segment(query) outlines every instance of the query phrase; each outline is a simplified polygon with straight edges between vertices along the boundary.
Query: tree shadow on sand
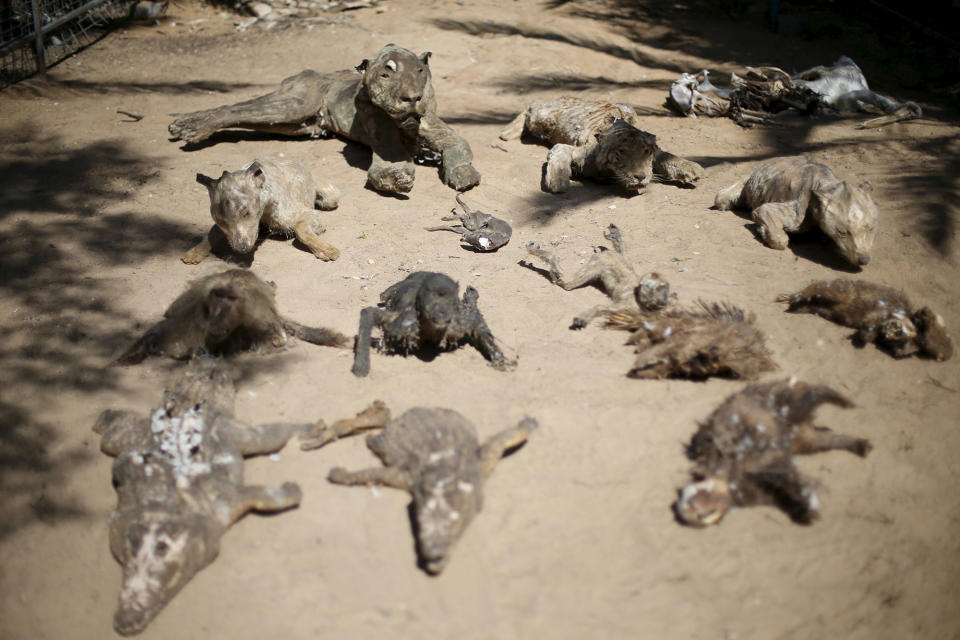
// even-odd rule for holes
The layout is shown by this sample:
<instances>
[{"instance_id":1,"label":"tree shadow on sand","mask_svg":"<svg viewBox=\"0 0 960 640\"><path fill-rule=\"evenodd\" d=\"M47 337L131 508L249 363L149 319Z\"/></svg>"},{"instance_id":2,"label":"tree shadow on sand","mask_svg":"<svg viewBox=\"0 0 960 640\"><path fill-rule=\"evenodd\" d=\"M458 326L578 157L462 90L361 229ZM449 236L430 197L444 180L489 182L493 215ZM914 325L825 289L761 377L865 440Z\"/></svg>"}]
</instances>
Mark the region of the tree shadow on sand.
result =
<instances>
[{"instance_id":1,"label":"tree shadow on sand","mask_svg":"<svg viewBox=\"0 0 960 640\"><path fill-rule=\"evenodd\" d=\"M92 392L119 386L119 371L104 366L122 346L117 336L132 333L135 321L111 295L116 288L95 267L133 265L188 245L193 229L138 212L104 213L105 207L122 201L157 177L156 164L120 142L100 141L81 148L68 148L59 137L30 130L2 132L8 143L0 157L0 307L3 311L0 327L0 377L5 381L0 396L0 512L5 513L0 538L34 521L50 522L85 516L76 498L63 494L71 471L88 460L88 450L57 444L66 434L88 429L91 425L49 424L36 414L54 405L63 392Z\"/></svg>"}]
</instances>

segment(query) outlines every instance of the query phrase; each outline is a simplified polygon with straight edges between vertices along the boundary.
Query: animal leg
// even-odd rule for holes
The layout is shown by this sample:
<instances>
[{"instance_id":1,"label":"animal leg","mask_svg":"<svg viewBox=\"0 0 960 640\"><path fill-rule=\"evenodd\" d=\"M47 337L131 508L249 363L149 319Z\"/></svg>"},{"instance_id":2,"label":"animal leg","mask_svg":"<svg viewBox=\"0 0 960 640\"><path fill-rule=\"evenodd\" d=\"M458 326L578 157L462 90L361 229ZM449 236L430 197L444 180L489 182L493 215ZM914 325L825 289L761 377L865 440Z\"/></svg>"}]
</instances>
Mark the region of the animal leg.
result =
<instances>
[{"instance_id":1,"label":"animal leg","mask_svg":"<svg viewBox=\"0 0 960 640\"><path fill-rule=\"evenodd\" d=\"M551 193L563 193L569 190L573 171L574 154L577 148L573 146L564 144L556 144L549 150L542 182L542 190Z\"/></svg>"},{"instance_id":2,"label":"animal leg","mask_svg":"<svg viewBox=\"0 0 960 640\"><path fill-rule=\"evenodd\" d=\"M321 421L315 425L315 431L310 437L304 438L301 444L301 450L310 450L319 448L342 437L354 434L361 431L384 427L390 420L390 411L383 402L378 400L352 418L338 420L328 427Z\"/></svg>"},{"instance_id":3,"label":"animal leg","mask_svg":"<svg viewBox=\"0 0 960 640\"><path fill-rule=\"evenodd\" d=\"M791 202L765 203L753 210L752 215L754 221L758 226L758 234L762 240L768 247L779 250L785 250L788 244L788 238L787 231L794 231L798 229L803 219L804 212L798 212L798 201Z\"/></svg>"},{"instance_id":4,"label":"animal leg","mask_svg":"<svg viewBox=\"0 0 960 640\"><path fill-rule=\"evenodd\" d=\"M327 346L345 348L349 345L352 338L332 329L317 327L309 327L288 319L283 319L283 329L298 339L320 346Z\"/></svg>"},{"instance_id":5,"label":"animal leg","mask_svg":"<svg viewBox=\"0 0 960 640\"><path fill-rule=\"evenodd\" d=\"M186 264L197 264L204 260L212 251L212 244L210 241L209 234L205 236L201 242L185 253L181 257L181 261Z\"/></svg>"},{"instance_id":6,"label":"animal leg","mask_svg":"<svg viewBox=\"0 0 960 640\"><path fill-rule=\"evenodd\" d=\"M324 179L317 179L316 185L315 205L322 210L332 210L338 208L341 195L341 191L335 185Z\"/></svg>"},{"instance_id":7,"label":"animal leg","mask_svg":"<svg viewBox=\"0 0 960 640\"><path fill-rule=\"evenodd\" d=\"M526 249L530 254L540 258L547 263L550 281L568 291L578 288L596 280L600 277L601 272L594 256L568 280L564 278L563 274L556 262L555 257L549 252L540 248L536 243L531 242L526 245Z\"/></svg>"},{"instance_id":8,"label":"animal leg","mask_svg":"<svg viewBox=\"0 0 960 640\"><path fill-rule=\"evenodd\" d=\"M444 230L454 232L461 234L465 234L467 231L467 229L461 225L454 225L452 226L446 226L426 227L425 230L430 231L439 231Z\"/></svg>"},{"instance_id":9,"label":"animal leg","mask_svg":"<svg viewBox=\"0 0 960 640\"><path fill-rule=\"evenodd\" d=\"M513 368L517 364L516 360L508 360L497 345L496 340L489 329L477 306L478 293L474 287L468 285L463 296L463 304L461 313L462 321L466 329L464 333L474 347L496 368L503 370Z\"/></svg>"},{"instance_id":10,"label":"animal leg","mask_svg":"<svg viewBox=\"0 0 960 640\"><path fill-rule=\"evenodd\" d=\"M351 472L339 467L335 467L328 473L328 479L331 483L349 486L361 485L366 486L385 486L405 490L409 490L411 483L411 478L407 472L397 467L380 467Z\"/></svg>"},{"instance_id":11,"label":"animal leg","mask_svg":"<svg viewBox=\"0 0 960 640\"><path fill-rule=\"evenodd\" d=\"M856 438L835 432L826 427L810 425L803 425L799 429L792 443L791 449L793 453L802 454L810 454L833 450L845 450L864 458L872 450L872 445L868 440L861 438Z\"/></svg>"},{"instance_id":12,"label":"animal leg","mask_svg":"<svg viewBox=\"0 0 960 640\"><path fill-rule=\"evenodd\" d=\"M458 191L465 191L479 184L481 179L480 173L471 165L473 158L472 151L467 141L456 133L453 129L434 114L427 114L420 123L419 134L428 148L440 152L441 156L441 176L444 183Z\"/></svg>"},{"instance_id":13,"label":"animal leg","mask_svg":"<svg viewBox=\"0 0 960 640\"><path fill-rule=\"evenodd\" d=\"M526 416L516 427L499 432L486 441L479 449L482 468L485 476L489 477L493 471L495 466L506 451L518 446L526 441L533 430L537 428L538 424L536 420Z\"/></svg>"},{"instance_id":14,"label":"animal leg","mask_svg":"<svg viewBox=\"0 0 960 640\"><path fill-rule=\"evenodd\" d=\"M582 329L588 326L591 321L597 317L612 311L609 305L597 305L577 315L573 320L570 327L572 329Z\"/></svg>"},{"instance_id":15,"label":"animal leg","mask_svg":"<svg viewBox=\"0 0 960 640\"><path fill-rule=\"evenodd\" d=\"M286 482L279 488L270 488L259 485L249 485L241 487L236 501L230 511L230 520L227 524L234 522L250 511L256 511L266 513L274 513L298 506L302 498L302 491L296 483Z\"/></svg>"},{"instance_id":16,"label":"animal leg","mask_svg":"<svg viewBox=\"0 0 960 640\"><path fill-rule=\"evenodd\" d=\"M768 500L783 510L798 524L810 524L819 517L820 501L815 490L790 462L782 462L771 467L747 474L748 481L762 493L757 496L758 502Z\"/></svg>"},{"instance_id":17,"label":"animal leg","mask_svg":"<svg viewBox=\"0 0 960 640\"><path fill-rule=\"evenodd\" d=\"M499 135L500 139L506 141L516 139L521 137L526 125L526 110L517 116L514 120L501 131Z\"/></svg>"},{"instance_id":18,"label":"animal leg","mask_svg":"<svg viewBox=\"0 0 960 640\"><path fill-rule=\"evenodd\" d=\"M335 261L340 255L339 250L322 240L320 234L326 232L318 215L314 211L304 212L303 216L296 224L294 229L297 239L306 246L318 258L324 261Z\"/></svg>"},{"instance_id":19,"label":"animal leg","mask_svg":"<svg viewBox=\"0 0 960 640\"><path fill-rule=\"evenodd\" d=\"M317 114L321 106L322 92L320 85L322 81L321 75L309 70L283 80L278 90L263 96L231 105L226 105L211 109L194 112L182 116L169 125L168 130L172 138L191 144L203 141L218 130L233 127L290 135L319 135L323 132L317 121Z\"/></svg>"},{"instance_id":20,"label":"animal leg","mask_svg":"<svg viewBox=\"0 0 960 640\"><path fill-rule=\"evenodd\" d=\"M660 181L690 186L701 177L703 169L698 163L679 157L662 150L655 155L653 162L653 173Z\"/></svg>"},{"instance_id":21,"label":"animal leg","mask_svg":"<svg viewBox=\"0 0 960 640\"><path fill-rule=\"evenodd\" d=\"M94 432L101 435L100 449L105 455L116 456L122 452L132 449L144 439L139 435L141 431L138 427L143 420L135 412L116 410L105 410L98 418L93 427Z\"/></svg>"},{"instance_id":22,"label":"animal leg","mask_svg":"<svg viewBox=\"0 0 960 640\"><path fill-rule=\"evenodd\" d=\"M714 209L723 210L732 210L739 207L740 197L746 180L741 181L722 189L717 193L713 207Z\"/></svg>"},{"instance_id":23,"label":"animal leg","mask_svg":"<svg viewBox=\"0 0 960 640\"><path fill-rule=\"evenodd\" d=\"M364 377L368 375L370 370L370 357L371 335L373 326L380 323L382 319L381 310L376 307L366 307L361 312L360 321L355 346L355 359L351 370L357 377Z\"/></svg>"},{"instance_id":24,"label":"animal leg","mask_svg":"<svg viewBox=\"0 0 960 640\"><path fill-rule=\"evenodd\" d=\"M270 423L253 426L236 419L227 420L221 417L221 422L217 425L219 435L227 442L244 456L261 455L274 453L282 449L291 438L298 435L305 438L315 429L315 425L308 423Z\"/></svg>"},{"instance_id":25,"label":"animal leg","mask_svg":"<svg viewBox=\"0 0 960 640\"><path fill-rule=\"evenodd\" d=\"M401 132L387 115L382 113L374 113L370 122L364 122L364 141L369 143L372 149L372 161L368 171L368 183L375 190L388 193L408 193L414 185L415 166L406 146Z\"/></svg>"}]
</instances>

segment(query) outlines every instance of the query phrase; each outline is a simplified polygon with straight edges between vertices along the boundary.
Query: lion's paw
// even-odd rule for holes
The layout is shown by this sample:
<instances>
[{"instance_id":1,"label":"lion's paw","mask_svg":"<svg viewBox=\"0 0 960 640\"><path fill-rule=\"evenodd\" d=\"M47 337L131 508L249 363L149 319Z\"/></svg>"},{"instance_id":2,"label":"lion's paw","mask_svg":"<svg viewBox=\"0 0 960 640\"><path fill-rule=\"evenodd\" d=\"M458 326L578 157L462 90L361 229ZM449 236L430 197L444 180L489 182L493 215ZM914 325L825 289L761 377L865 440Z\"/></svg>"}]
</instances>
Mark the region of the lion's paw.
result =
<instances>
[{"instance_id":1,"label":"lion's paw","mask_svg":"<svg viewBox=\"0 0 960 640\"><path fill-rule=\"evenodd\" d=\"M481 174L470 164L464 164L453 168L448 174L445 181L448 186L458 191L464 191L476 186L481 182Z\"/></svg>"}]
</instances>

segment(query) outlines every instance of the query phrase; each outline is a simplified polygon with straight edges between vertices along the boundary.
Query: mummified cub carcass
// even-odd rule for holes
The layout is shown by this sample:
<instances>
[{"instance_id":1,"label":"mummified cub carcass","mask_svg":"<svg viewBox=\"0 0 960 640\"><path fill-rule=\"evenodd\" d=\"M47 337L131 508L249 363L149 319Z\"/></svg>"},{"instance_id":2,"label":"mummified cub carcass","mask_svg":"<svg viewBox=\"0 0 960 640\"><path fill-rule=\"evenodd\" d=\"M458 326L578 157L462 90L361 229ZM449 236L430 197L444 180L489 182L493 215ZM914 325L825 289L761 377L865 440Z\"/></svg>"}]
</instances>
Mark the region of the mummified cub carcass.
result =
<instances>
[{"instance_id":1,"label":"mummified cub carcass","mask_svg":"<svg viewBox=\"0 0 960 640\"><path fill-rule=\"evenodd\" d=\"M715 199L714 208L722 210L742 209L751 211L759 236L767 246L780 250L787 249L788 233L801 232L818 227L832 240L842 256L853 265L862 266L868 264L878 225L879 213L872 199L862 188L838 179L830 168L805 156L791 156L767 160L756 167L750 177L719 191Z\"/></svg>"},{"instance_id":2,"label":"mummified cub carcass","mask_svg":"<svg viewBox=\"0 0 960 640\"><path fill-rule=\"evenodd\" d=\"M338 467L331 470L328 477L332 483L344 485L380 485L404 490L410 493L419 565L430 574L439 574L447 564L454 546L483 505L484 484L505 452L523 444L538 424L533 418L524 418L517 426L498 433L480 445L474 426L460 414L450 409L417 407L409 410L393 421L384 407L373 406L369 415L360 414L356 419L357 429L349 429L351 421L344 421L337 435L348 435L355 431L384 427L382 431L367 438L367 446L382 462L384 466L351 472Z\"/></svg>"},{"instance_id":3,"label":"mummified cub carcass","mask_svg":"<svg viewBox=\"0 0 960 640\"><path fill-rule=\"evenodd\" d=\"M136 364L151 356L163 355L180 360L203 354L227 356L244 351L262 353L287 347L293 337L322 346L346 347L351 342L349 337L330 329L308 327L279 315L276 308L274 285L263 281L250 271L237 268L197 279L167 309L162 320L152 327L117 359L116 363L123 365Z\"/></svg>"},{"instance_id":4,"label":"mummified cub carcass","mask_svg":"<svg viewBox=\"0 0 960 640\"><path fill-rule=\"evenodd\" d=\"M571 323L570 329L582 329L598 316L605 313L634 310L638 308L643 311L656 311L665 307L671 299L669 283L655 272L638 275L625 257L622 235L617 225L610 224L603 235L612 245L612 249L601 245L594 248L594 252L586 263L571 276L566 276L559 266L554 255L533 242L527 243L526 248L530 254L543 260L547 266L546 276L555 284L568 291L590 284L599 284L610 300L609 304L595 306L577 315ZM520 262L524 267L539 270L528 263Z\"/></svg>"},{"instance_id":5,"label":"mummified cub carcass","mask_svg":"<svg viewBox=\"0 0 960 640\"><path fill-rule=\"evenodd\" d=\"M113 467L113 482L119 501L109 520L110 549L123 568L123 581L113 625L119 634L129 635L141 632L169 601L200 571L217 557L220 541L230 526L250 511L272 513L298 506L302 490L290 481L277 488L244 484L244 457L278 452L294 435L312 439L318 436L315 424L287 424L247 425L233 416L235 390L233 380L222 361L210 358L195 359L164 394L161 404L148 417L129 411L108 410L102 413L93 429L101 436L101 451L116 458Z\"/></svg>"},{"instance_id":6,"label":"mummified cub carcass","mask_svg":"<svg viewBox=\"0 0 960 640\"><path fill-rule=\"evenodd\" d=\"M370 369L370 354L373 328L378 327L382 332L381 347L390 353L427 355L455 349L464 344L471 344L496 368L506 370L516 366L516 361L508 359L501 350L478 308L479 292L470 285L459 299L459 285L445 274L430 272L414 272L382 293L378 307L367 307L362 310L355 347L355 356L352 372L359 377L368 376Z\"/></svg>"},{"instance_id":7,"label":"mummified cub carcass","mask_svg":"<svg viewBox=\"0 0 960 640\"><path fill-rule=\"evenodd\" d=\"M307 70L283 80L279 89L264 96L235 104L183 115L168 126L171 137L190 143L199 143L221 129L241 128L285 135L318 137L334 134L372 147L373 159L367 175L370 186L379 191L390 193L410 192L414 182L414 159L440 158L442 180L453 189L463 191L479 184L481 176L472 165L472 152L468 143L439 118L428 62L430 52L418 55L389 43L371 60L365 60L354 69L328 73Z\"/></svg>"},{"instance_id":8,"label":"mummified cub carcass","mask_svg":"<svg viewBox=\"0 0 960 640\"><path fill-rule=\"evenodd\" d=\"M832 404L845 408L854 406L849 400L828 386L803 383L792 378L774 382L753 384L732 395L712 413L693 436L686 452L694 464L692 472L693 481L681 490L674 510L682 523L702 527L717 524L732 507L772 505L783 509L796 523L809 524L819 516L820 502L813 483L797 470L792 456L844 449L864 458L872 448L868 440L847 436L813 424L814 413L821 404Z\"/></svg>"},{"instance_id":9,"label":"mummified cub carcass","mask_svg":"<svg viewBox=\"0 0 960 640\"><path fill-rule=\"evenodd\" d=\"M928 307L915 308L905 294L891 287L860 280L836 279L832 281L814 281L798 292L779 296L776 301L789 303L788 311L796 313L812 313L844 326L857 329L852 337L858 347L871 342L896 358L918 355L942 361L950 358L953 353L953 346L942 317Z\"/></svg>"},{"instance_id":10,"label":"mummified cub carcass","mask_svg":"<svg viewBox=\"0 0 960 640\"><path fill-rule=\"evenodd\" d=\"M565 97L551 102L534 102L500 133L502 140L516 139L526 132L543 141L553 145L548 155L542 186L545 191L558 194L569 190L571 177L613 181L630 190L642 190L653 180L692 187L702 174L702 167L696 163L676 156L660 149L655 136L638 128L639 118L628 104Z\"/></svg>"},{"instance_id":11,"label":"mummified cub carcass","mask_svg":"<svg viewBox=\"0 0 960 640\"><path fill-rule=\"evenodd\" d=\"M197 264L210 253L219 235L225 236L231 249L241 254L246 254L254 250L261 230L288 238L294 236L318 258L325 261L337 260L340 251L318 237L326 230L314 206L327 210L335 209L339 204L340 190L326 180L315 181L309 170L299 162L264 156L255 160L245 168L232 172L225 171L216 179L198 173L195 179L209 190L210 212L215 224L203 241L180 258L187 264Z\"/></svg>"}]
</instances>

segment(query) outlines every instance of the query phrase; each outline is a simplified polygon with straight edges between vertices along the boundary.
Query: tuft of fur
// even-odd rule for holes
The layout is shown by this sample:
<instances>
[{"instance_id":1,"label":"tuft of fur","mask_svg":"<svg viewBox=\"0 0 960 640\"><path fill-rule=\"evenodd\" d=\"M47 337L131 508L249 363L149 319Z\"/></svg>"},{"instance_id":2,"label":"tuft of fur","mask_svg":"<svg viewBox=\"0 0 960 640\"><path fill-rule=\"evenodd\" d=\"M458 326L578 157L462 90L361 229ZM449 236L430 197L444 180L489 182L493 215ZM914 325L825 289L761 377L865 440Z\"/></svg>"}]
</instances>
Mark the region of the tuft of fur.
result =
<instances>
[{"instance_id":1,"label":"tuft of fur","mask_svg":"<svg viewBox=\"0 0 960 640\"><path fill-rule=\"evenodd\" d=\"M349 337L329 329L307 327L281 317L276 309L274 287L246 269L232 269L195 280L165 311L163 320L152 327L117 359L116 364L127 365L136 364L148 357L165 355L177 359L184 359L203 354L227 356L244 351L260 353L287 347L291 336L324 346L346 347L350 341Z\"/></svg>"},{"instance_id":2,"label":"tuft of fur","mask_svg":"<svg viewBox=\"0 0 960 640\"><path fill-rule=\"evenodd\" d=\"M813 281L797 293L780 295L776 301L788 303L788 311L798 313L811 313L856 330L853 340L860 345L872 342L896 358L919 355L941 361L949 359L953 353L953 346L942 317L927 307L916 310L904 293L893 288L866 281L839 278L832 281Z\"/></svg>"},{"instance_id":3,"label":"tuft of fur","mask_svg":"<svg viewBox=\"0 0 960 640\"><path fill-rule=\"evenodd\" d=\"M496 434L481 445L472 424L460 414L450 409L416 407L387 423L388 415L382 418L383 431L367 437L367 446L382 462L384 466L353 472L338 467L331 470L328 479L335 484L354 486L380 485L405 490L412 496L411 512L416 540L419 565L430 575L440 574L448 562L454 546L472 520L482 510L484 482L504 453L523 444L538 423L531 418L525 418L515 427ZM365 429L375 426L367 420L360 428ZM353 431L343 430L343 436Z\"/></svg>"},{"instance_id":4,"label":"tuft of fur","mask_svg":"<svg viewBox=\"0 0 960 640\"><path fill-rule=\"evenodd\" d=\"M797 523L809 524L819 517L820 503L813 483L802 475L795 466L792 456L832 450L845 450L864 458L872 448L869 440L847 436L813 424L814 413L821 404L831 404L844 408L852 407L853 403L830 387L805 383L791 378L773 382L753 384L732 395L713 412L694 434L687 449L688 457L693 461L692 482L680 490L674 509L680 522L693 526L703 527L718 523L732 507L771 505L781 508Z\"/></svg>"},{"instance_id":5,"label":"tuft of fur","mask_svg":"<svg viewBox=\"0 0 960 640\"><path fill-rule=\"evenodd\" d=\"M505 140L518 138L525 132L553 146L548 154L542 186L545 191L558 194L569 190L571 178L587 178L615 182L630 190L641 190L653 180L691 186L702 176L702 167L694 162L680 158L660 149L654 135L638 129L639 118L628 104L564 97L554 101L533 103L501 132L500 137Z\"/></svg>"},{"instance_id":6,"label":"tuft of fur","mask_svg":"<svg viewBox=\"0 0 960 640\"><path fill-rule=\"evenodd\" d=\"M870 254L876 235L879 216L877 208L868 194L859 187L847 182L841 182L828 167L805 156L790 156L767 160L756 167L749 178L719 191L713 207L722 210L741 209L750 210L761 240L769 247L780 250L786 249L788 242L788 233L801 232L818 227L832 240L840 254L853 265L864 266L870 262Z\"/></svg>"},{"instance_id":7,"label":"tuft of fur","mask_svg":"<svg viewBox=\"0 0 960 640\"><path fill-rule=\"evenodd\" d=\"M633 331L627 344L636 346L637 357L627 376L644 379L675 378L703 379L711 376L750 379L777 368L765 343L765 335L754 325L754 316L733 305L722 303L706 303L699 301L697 309L671 310L656 314L627 310L608 312L605 327Z\"/></svg>"}]
</instances>

